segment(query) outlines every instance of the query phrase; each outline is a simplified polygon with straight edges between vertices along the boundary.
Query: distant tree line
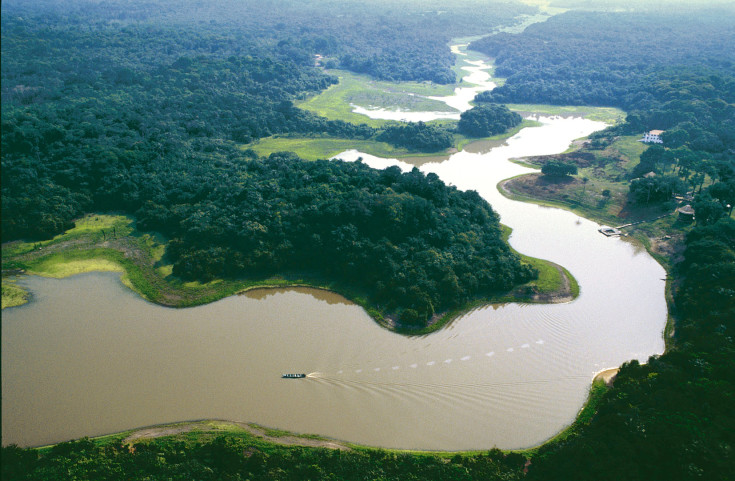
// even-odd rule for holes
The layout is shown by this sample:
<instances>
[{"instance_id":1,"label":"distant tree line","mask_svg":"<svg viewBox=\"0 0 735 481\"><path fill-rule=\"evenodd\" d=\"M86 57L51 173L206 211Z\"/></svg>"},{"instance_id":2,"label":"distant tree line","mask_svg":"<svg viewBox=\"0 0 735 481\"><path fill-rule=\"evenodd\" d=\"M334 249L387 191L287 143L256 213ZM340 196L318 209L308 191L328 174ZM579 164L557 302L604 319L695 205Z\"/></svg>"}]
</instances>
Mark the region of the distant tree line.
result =
<instances>
[{"instance_id":1,"label":"distant tree line","mask_svg":"<svg viewBox=\"0 0 735 481\"><path fill-rule=\"evenodd\" d=\"M570 12L550 18L547 22L532 25L519 35L503 34L486 37L472 43L471 47L496 58L496 75L508 77L505 85L477 96L476 102L537 103L615 106L629 111L625 123L591 135L591 148L602 148L619 135L641 134L652 129L662 129L663 146L653 145L643 155L632 173L631 197L640 204L671 200L671 194L691 191L703 196L702 207L710 201L719 202L722 215L735 204L735 50L734 11L730 9L698 11L696 15L684 13L616 13Z\"/></svg>"},{"instance_id":2,"label":"distant tree line","mask_svg":"<svg viewBox=\"0 0 735 481\"><path fill-rule=\"evenodd\" d=\"M146 0L132 3L124 0L63 2L51 0L8 0L2 3L7 16L21 17L43 27L57 28L59 18L75 29L91 29L90 36L111 26L135 31L142 27L150 35L161 25L174 26L182 31L180 45L163 45L153 37L147 57L169 56L182 47L208 55L242 55L245 51L243 44L256 44L264 50L304 66L314 64L314 55L319 54L330 60L331 65L386 80L432 81L443 84L453 83L456 77L452 69L456 58L449 50L449 40L460 36L485 34L498 27L516 23L518 15L534 13L534 8L518 3L470 0L454 3L451 8L439 0L396 3L390 0L374 0L368 3L358 1L317 0L306 2L295 0L222 0L215 3L197 2L183 6L174 0ZM211 46L190 38L190 29L206 30L216 43Z\"/></svg>"}]
</instances>

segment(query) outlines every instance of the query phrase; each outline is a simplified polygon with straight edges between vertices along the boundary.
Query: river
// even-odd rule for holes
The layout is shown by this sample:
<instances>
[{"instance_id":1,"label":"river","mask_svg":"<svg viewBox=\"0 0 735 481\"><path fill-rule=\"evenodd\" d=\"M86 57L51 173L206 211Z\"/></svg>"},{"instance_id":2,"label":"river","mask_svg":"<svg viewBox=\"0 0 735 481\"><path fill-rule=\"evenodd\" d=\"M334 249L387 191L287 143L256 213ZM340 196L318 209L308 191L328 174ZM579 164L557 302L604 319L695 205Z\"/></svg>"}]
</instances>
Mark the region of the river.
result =
<instances>
[{"instance_id":1,"label":"river","mask_svg":"<svg viewBox=\"0 0 735 481\"><path fill-rule=\"evenodd\" d=\"M380 328L362 309L329 292L304 289L260 290L195 308L177 310L151 304L125 288L114 273L90 273L62 280L29 277L20 281L34 293L30 304L2 311L2 444L40 445L77 437L98 435L151 424L206 418L247 421L304 433L314 433L363 444L395 448L454 450L530 447L546 440L571 422L584 402L594 373L632 359L644 360L664 350L662 334L667 314L664 292L664 270L642 249L624 239L608 238L597 232L598 225L565 211L511 201L498 194L497 181L532 170L508 162L508 158L562 152L573 141L603 127L600 123L577 118L539 118L541 127L528 128L487 152L459 152L442 161L425 162L420 167L463 189L474 189L491 202L504 223L515 229L510 242L519 251L565 265L579 281L582 295L572 303L549 305L506 304L482 307L468 312L440 331L427 336L405 337ZM359 158L376 167L398 165L407 170L413 165L350 151L339 156L349 161ZM282 372L310 372L306 380L281 380Z\"/></svg>"}]
</instances>

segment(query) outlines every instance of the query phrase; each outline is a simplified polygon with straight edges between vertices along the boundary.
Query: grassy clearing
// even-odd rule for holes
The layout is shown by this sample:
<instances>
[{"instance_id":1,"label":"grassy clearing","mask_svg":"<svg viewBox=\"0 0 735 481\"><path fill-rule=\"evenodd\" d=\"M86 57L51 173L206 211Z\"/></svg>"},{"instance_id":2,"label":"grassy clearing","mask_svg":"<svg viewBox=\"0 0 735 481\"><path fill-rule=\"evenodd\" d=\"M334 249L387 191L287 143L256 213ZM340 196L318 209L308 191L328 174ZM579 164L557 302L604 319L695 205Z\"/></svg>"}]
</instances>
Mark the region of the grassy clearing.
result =
<instances>
[{"instance_id":1,"label":"grassy clearing","mask_svg":"<svg viewBox=\"0 0 735 481\"><path fill-rule=\"evenodd\" d=\"M3 278L2 283L2 308L19 306L28 302L29 298L29 293L16 284L16 280Z\"/></svg>"},{"instance_id":2,"label":"grassy clearing","mask_svg":"<svg viewBox=\"0 0 735 481\"><path fill-rule=\"evenodd\" d=\"M444 96L451 95L454 90L454 85L441 85L428 82L391 82L375 80L366 75L362 75L342 70L332 70L328 72L338 76L340 83L331 86L326 90L315 96L296 103L298 107L315 113L331 120L341 120L356 124L366 124L378 129L390 121L379 119L371 119L364 115L352 112L352 104L368 107L398 108L409 111L450 111L449 107L441 101L424 98L428 96Z\"/></svg>"},{"instance_id":3,"label":"grassy clearing","mask_svg":"<svg viewBox=\"0 0 735 481\"><path fill-rule=\"evenodd\" d=\"M52 248L62 243L81 242L88 242L93 239L103 241L120 236L130 235L133 231L132 219L119 215L107 215L89 214L75 221L75 227L49 240L33 242L14 242L3 245L2 250L3 264L8 259L29 253L33 251Z\"/></svg>"},{"instance_id":4,"label":"grassy clearing","mask_svg":"<svg viewBox=\"0 0 735 481\"><path fill-rule=\"evenodd\" d=\"M525 114L534 114L548 116L572 116L583 117L591 120L604 122L613 125L623 121L625 118L625 112L619 109L610 107L570 106L562 106L539 104L506 104L510 110Z\"/></svg>"},{"instance_id":5,"label":"grassy clearing","mask_svg":"<svg viewBox=\"0 0 735 481\"><path fill-rule=\"evenodd\" d=\"M29 265L28 273L46 277L59 278L63 278L82 273L97 271L123 272L124 268L119 264L112 260L98 257L96 253L90 259L73 251L71 252L57 253L46 257L39 261ZM87 251L78 251L81 252L89 252Z\"/></svg>"},{"instance_id":6,"label":"grassy clearing","mask_svg":"<svg viewBox=\"0 0 735 481\"><path fill-rule=\"evenodd\" d=\"M615 225L655 218L669 210L673 212L673 206L662 211L660 206L646 207L631 204L628 197L629 187L629 174L639 162L640 156L649 146L637 141L639 136L624 136L618 138L603 150L585 150L594 155L594 159L579 167L579 171L576 176L563 179L554 179L538 174L517 177L505 185L507 189L501 189L501 193L514 199L548 206L565 208L585 217L607 224ZM541 164L532 158L517 162L535 168L540 168Z\"/></svg>"},{"instance_id":7,"label":"grassy clearing","mask_svg":"<svg viewBox=\"0 0 735 481\"><path fill-rule=\"evenodd\" d=\"M452 152L461 150L468 144L479 141L493 141L504 140L514 135L524 128L539 126L539 122L532 120L524 120L521 124L505 133L485 138L473 138L458 134L454 134L454 145L445 151L435 152L418 152L392 146L388 143L371 140L354 140L334 138L320 138L310 137L274 136L261 139L251 144L241 146L242 149L251 149L261 156L267 156L272 153L281 151L292 152L307 160L328 159L346 150L355 149L362 152L384 158L394 158L398 159L428 157L448 155ZM442 123L452 129L457 123L453 121L445 121Z\"/></svg>"},{"instance_id":8,"label":"grassy clearing","mask_svg":"<svg viewBox=\"0 0 735 481\"><path fill-rule=\"evenodd\" d=\"M421 155L404 149L393 147L388 143L368 140L328 138L282 137L274 136L265 138L242 147L254 150L259 156L266 156L274 152L284 151L296 153L298 156L307 160L327 159L346 150L355 149L373 155L386 158L399 158Z\"/></svg>"}]
</instances>

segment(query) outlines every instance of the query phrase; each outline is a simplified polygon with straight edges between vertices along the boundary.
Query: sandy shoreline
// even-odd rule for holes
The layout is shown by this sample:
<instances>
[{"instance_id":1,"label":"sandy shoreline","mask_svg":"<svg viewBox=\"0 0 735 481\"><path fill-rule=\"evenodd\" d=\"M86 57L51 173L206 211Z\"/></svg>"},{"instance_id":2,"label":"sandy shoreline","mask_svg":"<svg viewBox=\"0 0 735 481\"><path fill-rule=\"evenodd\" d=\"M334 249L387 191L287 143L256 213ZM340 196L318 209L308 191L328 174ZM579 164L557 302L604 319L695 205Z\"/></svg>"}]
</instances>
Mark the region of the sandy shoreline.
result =
<instances>
[{"instance_id":1,"label":"sandy shoreline","mask_svg":"<svg viewBox=\"0 0 735 481\"><path fill-rule=\"evenodd\" d=\"M604 381L607 386L612 386L619 371L619 368L612 368L601 371L594 376L593 382L600 380Z\"/></svg>"}]
</instances>

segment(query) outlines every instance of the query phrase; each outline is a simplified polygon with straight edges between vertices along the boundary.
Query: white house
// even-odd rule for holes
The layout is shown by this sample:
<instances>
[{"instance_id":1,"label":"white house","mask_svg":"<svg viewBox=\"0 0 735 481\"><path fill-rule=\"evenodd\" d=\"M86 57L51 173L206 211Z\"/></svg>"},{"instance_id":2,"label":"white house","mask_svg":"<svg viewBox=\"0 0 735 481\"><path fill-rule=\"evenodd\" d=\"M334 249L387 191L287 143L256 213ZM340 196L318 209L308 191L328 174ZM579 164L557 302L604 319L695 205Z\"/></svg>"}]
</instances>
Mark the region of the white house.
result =
<instances>
[{"instance_id":1,"label":"white house","mask_svg":"<svg viewBox=\"0 0 735 481\"><path fill-rule=\"evenodd\" d=\"M659 136L665 131L659 130L652 130L649 132L644 134L644 138L639 141L646 143L655 143L662 144L663 142Z\"/></svg>"}]
</instances>

